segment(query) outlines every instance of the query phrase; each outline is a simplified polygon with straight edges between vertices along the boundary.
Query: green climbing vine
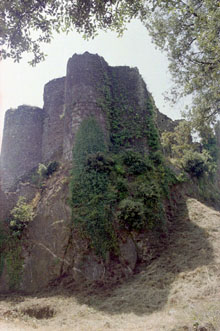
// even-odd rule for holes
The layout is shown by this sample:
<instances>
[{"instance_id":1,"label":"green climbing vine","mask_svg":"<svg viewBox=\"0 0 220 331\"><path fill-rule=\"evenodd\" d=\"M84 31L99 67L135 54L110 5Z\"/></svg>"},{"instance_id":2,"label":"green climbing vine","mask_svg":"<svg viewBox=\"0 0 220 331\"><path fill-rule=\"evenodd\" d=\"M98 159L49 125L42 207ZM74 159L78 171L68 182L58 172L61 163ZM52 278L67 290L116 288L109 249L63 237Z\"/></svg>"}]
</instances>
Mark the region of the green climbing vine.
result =
<instances>
[{"instance_id":1,"label":"green climbing vine","mask_svg":"<svg viewBox=\"0 0 220 331\"><path fill-rule=\"evenodd\" d=\"M108 146L101 128L96 121L94 117L90 117L82 121L81 125L76 135L75 144L73 151L73 166L71 186L71 201L73 226L78 227L84 237L88 238L92 247L98 255L105 257L107 252L112 251L117 253L118 245L118 231L122 228L128 231L140 231L144 229L160 230L164 230L166 218L163 203L164 198L168 196L169 192L169 185L175 181L175 177L166 167L161 159L159 164L155 162L155 159L144 153L134 151L132 148L122 149L118 152L113 149L108 150ZM152 148L152 154L158 150ZM152 136L152 140L156 138Z\"/></svg>"}]
</instances>

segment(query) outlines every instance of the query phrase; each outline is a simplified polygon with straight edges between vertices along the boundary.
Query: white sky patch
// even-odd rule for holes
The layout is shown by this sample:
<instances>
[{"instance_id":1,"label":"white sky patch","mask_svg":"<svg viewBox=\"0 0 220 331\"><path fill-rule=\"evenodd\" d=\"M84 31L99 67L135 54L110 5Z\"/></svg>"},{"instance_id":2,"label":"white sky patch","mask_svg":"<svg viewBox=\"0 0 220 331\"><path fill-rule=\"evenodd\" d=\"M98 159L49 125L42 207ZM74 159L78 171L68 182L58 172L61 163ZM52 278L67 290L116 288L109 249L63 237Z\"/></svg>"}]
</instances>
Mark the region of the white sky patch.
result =
<instances>
[{"instance_id":1,"label":"white sky patch","mask_svg":"<svg viewBox=\"0 0 220 331\"><path fill-rule=\"evenodd\" d=\"M68 35L62 34L59 35L55 34L52 42L44 46L43 49L47 55L46 60L33 68L28 63L30 56L25 56L20 63L14 63L10 60L2 61L0 65L0 137L2 134L4 115L5 111L10 108L15 108L21 104L25 104L42 107L43 105L43 89L45 84L49 81L55 78L61 77L66 75L66 67L68 59L75 53L80 54L85 52L96 53L103 57L112 66L127 65L131 67L137 67L139 71L146 83L149 91L151 92L160 111L165 114L174 119L180 118L180 113L181 109L173 108L164 99L163 94L171 85L170 76L168 72L168 62L166 56L156 49L152 43L145 27L139 21L133 21L128 26L127 30L122 37L118 38L116 33L112 32L99 32L99 34L95 39L87 41L82 38L82 36L74 32Z\"/></svg>"}]
</instances>

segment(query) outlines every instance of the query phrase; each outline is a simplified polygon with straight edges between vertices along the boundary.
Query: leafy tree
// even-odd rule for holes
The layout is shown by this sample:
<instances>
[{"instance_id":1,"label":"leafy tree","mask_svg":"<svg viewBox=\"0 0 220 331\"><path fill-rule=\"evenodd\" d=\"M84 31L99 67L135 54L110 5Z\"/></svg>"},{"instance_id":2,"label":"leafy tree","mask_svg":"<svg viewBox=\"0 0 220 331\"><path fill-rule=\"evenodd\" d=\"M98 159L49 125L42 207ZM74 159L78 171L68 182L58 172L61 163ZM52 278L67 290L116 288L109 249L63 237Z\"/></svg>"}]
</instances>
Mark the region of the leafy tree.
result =
<instances>
[{"instance_id":1,"label":"leafy tree","mask_svg":"<svg viewBox=\"0 0 220 331\"><path fill-rule=\"evenodd\" d=\"M188 115L196 128L202 130L205 125L212 123L216 116L220 111L220 96L219 92L220 74L220 5L218 0L175 0L173 1L161 0L147 2L147 13L145 21L146 26L151 35L153 40L160 49L166 51L170 62L169 67L171 73L175 84L172 92L172 96L175 102L177 97L192 95L193 99L193 105Z\"/></svg>"},{"instance_id":2,"label":"leafy tree","mask_svg":"<svg viewBox=\"0 0 220 331\"><path fill-rule=\"evenodd\" d=\"M216 172L216 167L214 163L213 162L212 158L207 150L202 151L202 153L201 153L194 151L190 150L186 152L185 153L180 161L182 166L184 170L193 176L194 176L198 178L202 177L205 174L212 175Z\"/></svg>"},{"instance_id":3,"label":"leafy tree","mask_svg":"<svg viewBox=\"0 0 220 331\"><path fill-rule=\"evenodd\" d=\"M186 121L181 121L177 127L175 128L173 132L165 131L162 134L161 139L161 143L163 148L166 155L172 158L180 158L187 151L191 149L195 149L195 144L192 145L192 142L191 127L190 123Z\"/></svg>"},{"instance_id":4,"label":"leafy tree","mask_svg":"<svg viewBox=\"0 0 220 331\"><path fill-rule=\"evenodd\" d=\"M43 60L45 56L39 47L42 42L51 42L53 32L69 32L74 29L79 32L83 33L87 37L94 37L98 29L114 28L120 34L126 22L139 15L142 7L141 1L125 0L74 0L76 1L64 0L1 0L0 7L0 47L1 45L0 58L12 57L17 62L21 59L23 52L31 52L34 56L31 63L35 64Z\"/></svg>"}]
</instances>

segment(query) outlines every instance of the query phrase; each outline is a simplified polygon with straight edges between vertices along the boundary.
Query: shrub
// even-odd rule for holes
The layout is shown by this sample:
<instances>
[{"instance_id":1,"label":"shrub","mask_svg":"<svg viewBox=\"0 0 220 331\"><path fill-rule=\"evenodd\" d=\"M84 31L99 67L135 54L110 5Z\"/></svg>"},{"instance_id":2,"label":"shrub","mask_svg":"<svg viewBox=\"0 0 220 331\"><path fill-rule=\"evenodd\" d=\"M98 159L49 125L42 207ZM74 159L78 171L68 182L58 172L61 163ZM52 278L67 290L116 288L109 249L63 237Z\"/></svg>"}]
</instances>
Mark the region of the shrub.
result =
<instances>
[{"instance_id":1,"label":"shrub","mask_svg":"<svg viewBox=\"0 0 220 331\"><path fill-rule=\"evenodd\" d=\"M42 179L47 177L47 169L46 165L40 163L38 167L37 173L40 179L42 180Z\"/></svg>"},{"instance_id":2,"label":"shrub","mask_svg":"<svg viewBox=\"0 0 220 331\"><path fill-rule=\"evenodd\" d=\"M192 151L187 151L184 155L181 160L182 166L184 170L193 176L197 177L198 178L207 173L211 174L215 171L215 167L209 154L206 150L201 153Z\"/></svg>"},{"instance_id":3,"label":"shrub","mask_svg":"<svg viewBox=\"0 0 220 331\"><path fill-rule=\"evenodd\" d=\"M59 167L59 163L56 161L52 161L47 165L46 170L46 176L47 178L51 175L56 171L57 171L58 167Z\"/></svg>"},{"instance_id":4,"label":"shrub","mask_svg":"<svg viewBox=\"0 0 220 331\"><path fill-rule=\"evenodd\" d=\"M26 203L26 199L23 197L19 197L18 201L15 207L12 209L10 218L9 222L9 226L13 236L20 237L22 233L23 230L27 227L28 223L32 220L34 216L33 209L31 205Z\"/></svg>"},{"instance_id":5,"label":"shrub","mask_svg":"<svg viewBox=\"0 0 220 331\"><path fill-rule=\"evenodd\" d=\"M123 199L119 205L119 209L117 215L120 222L121 223L129 230L139 230L143 228L145 222L144 205L140 202L129 199Z\"/></svg>"},{"instance_id":6,"label":"shrub","mask_svg":"<svg viewBox=\"0 0 220 331\"><path fill-rule=\"evenodd\" d=\"M114 190L109 190L109 175L115 162L104 154L106 147L102 130L94 118L86 118L81 124L76 136L73 152L73 165L71 187L72 218L74 226L77 226L85 237L89 238L91 247L94 248L97 254L105 257L108 251L113 250L115 241L113 228L111 218L112 211L109 207L115 198Z\"/></svg>"},{"instance_id":7,"label":"shrub","mask_svg":"<svg viewBox=\"0 0 220 331\"><path fill-rule=\"evenodd\" d=\"M114 160L100 152L98 152L98 153L90 155L88 157L85 163L86 163L85 167L87 172L88 171L94 170L97 172L99 172L110 173L112 168L114 164Z\"/></svg>"},{"instance_id":8,"label":"shrub","mask_svg":"<svg viewBox=\"0 0 220 331\"><path fill-rule=\"evenodd\" d=\"M129 174L133 174L136 175L144 173L149 167L150 169L150 165L149 160L147 163L147 159L143 157L140 153L135 152L131 150L130 150L123 153L122 158L123 163L127 166L127 170Z\"/></svg>"},{"instance_id":9,"label":"shrub","mask_svg":"<svg viewBox=\"0 0 220 331\"><path fill-rule=\"evenodd\" d=\"M202 153L191 151L187 151L183 156L181 160L182 165L183 169L191 175L199 178L200 177L206 172L207 172L209 168L208 165L208 159L206 153Z\"/></svg>"}]
</instances>

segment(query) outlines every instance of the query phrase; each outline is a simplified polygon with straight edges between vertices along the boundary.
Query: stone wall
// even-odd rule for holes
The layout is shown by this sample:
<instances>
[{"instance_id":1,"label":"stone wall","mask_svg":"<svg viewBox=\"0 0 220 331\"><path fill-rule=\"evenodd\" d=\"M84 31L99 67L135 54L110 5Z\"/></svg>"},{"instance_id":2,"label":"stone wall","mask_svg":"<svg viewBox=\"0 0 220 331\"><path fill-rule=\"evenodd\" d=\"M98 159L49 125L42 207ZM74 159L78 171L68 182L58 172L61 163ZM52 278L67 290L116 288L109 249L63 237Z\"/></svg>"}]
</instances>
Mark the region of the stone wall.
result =
<instances>
[{"instance_id":1,"label":"stone wall","mask_svg":"<svg viewBox=\"0 0 220 331\"><path fill-rule=\"evenodd\" d=\"M143 132L146 128L143 119L151 115L147 105L150 95L142 78L137 68L121 67L110 67L102 57L87 52L81 55L74 54L68 61L66 77L55 79L46 84L44 90L44 105L43 110L37 107L21 106L14 110L8 110L5 117L1 159L2 187L3 191L7 190L21 177L37 166L41 162L46 163L52 160L71 162L75 135L82 120L90 115L94 116L102 128L107 142L120 132L128 139L120 147L127 144L147 150L147 142L146 137L137 137L136 129ZM161 131L167 130L172 131L179 121L173 121L166 116L158 112L156 117L158 126ZM117 128L112 121L112 117L119 108L120 110L117 120ZM114 114L110 115L109 108Z\"/></svg>"},{"instance_id":2,"label":"stone wall","mask_svg":"<svg viewBox=\"0 0 220 331\"><path fill-rule=\"evenodd\" d=\"M42 141L43 119L43 110L40 108L22 105L15 109L11 109L6 112L4 126L3 138L1 156L2 190L6 191L21 177L26 174L41 161L42 151Z\"/></svg>"},{"instance_id":3,"label":"stone wall","mask_svg":"<svg viewBox=\"0 0 220 331\"><path fill-rule=\"evenodd\" d=\"M103 131L107 133L106 120L106 115L98 104L98 102L102 96L102 91L99 85L103 84L103 79L104 73L108 66L102 57L85 52L83 55L73 55L73 57L69 59L67 66L66 84L65 91L65 108L64 131L63 153L66 160L72 160L72 151L75 135L80 124L84 118L92 115L96 118L103 130Z\"/></svg>"},{"instance_id":4,"label":"stone wall","mask_svg":"<svg viewBox=\"0 0 220 331\"><path fill-rule=\"evenodd\" d=\"M163 131L173 132L176 126L178 126L181 120L174 120L174 121L170 118L164 114L160 113L157 109L156 116L156 122L160 133L165 132Z\"/></svg>"},{"instance_id":5,"label":"stone wall","mask_svg":"<svg viewBox=\"0 0 220 331\"><path fill-rule=\"evenodd\" d=\"M44 88L44 122L43 127L42 150L42 160L45 164L49 160L59 159L62 155L63 144L64 128L64 122L65 102L64 98L65 86L65 77L61 78L55 79L47 83Z\"/></svg>"},{"instance_id":6,"label":"stone wall","mask_svg":"<svg viewBox=\"0 0 220 331\"><path fill-rule=\"evenodd\" d=\"M132 68L125 66L121 66L117 67L109 67L109 73L113 104L112 106L116 111L121 108L122 110L120 112L121 116L118 120L119 125L118 130L125 133L123 134L134 138L129 138L128 144L130 144L138 149L146 151L147 147L147 142L146 137L137 138L137 131L142 133L146 130L144 118L147 116L151 116L148 109L147 103L150 96L147 90L146 85L141 76L137 68ZM126 141L125 144L126 147Z\"/></svg>"}]
</instances>

